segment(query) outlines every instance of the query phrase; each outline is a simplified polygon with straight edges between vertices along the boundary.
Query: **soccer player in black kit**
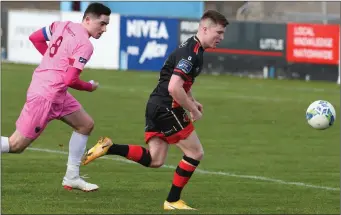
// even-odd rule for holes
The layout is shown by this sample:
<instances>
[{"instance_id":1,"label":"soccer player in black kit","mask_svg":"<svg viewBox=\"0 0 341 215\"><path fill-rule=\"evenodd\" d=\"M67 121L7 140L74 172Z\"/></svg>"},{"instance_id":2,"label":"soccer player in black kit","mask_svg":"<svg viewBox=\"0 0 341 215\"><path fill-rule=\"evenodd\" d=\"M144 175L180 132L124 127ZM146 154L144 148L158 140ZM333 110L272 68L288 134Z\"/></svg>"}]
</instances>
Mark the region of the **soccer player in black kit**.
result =
<instances>
[{"instance_id":1,"label":"soccer player in black kit","mask_svg":"<svg viewBox=\"0 0 341 215\"><path fill-rule=\"evenodd\" d=\"M184 155L177 167L173 179L172 186L164 205L164 210L174 210L178 209L189 210L195 209L186 204L180 197L181 192L202 159L204 154L202 146L192 123L201 118L203 113L203 106L192 97L191 87L194 82L196 77L200 74L203 64L203 54L206 48L214 48L223 40L226 27L228 23L227 19L217 11L210 10L205 12L201 18L197 34L183 43L171 53L161 69L159 81L156 87L151 94L147 103L145 115L146 119L145 132L145 142L149 145L149 150L139 145L123 145L113 143L111 139L107 137L99 139L98 143L85 154L83 158L83 165L87 164L95 159L104 155L119 155L147 167L156 168L160 167L164 164L168 150L169 144L175 144L183 151ZM190 119L185 110L185 108L190 114Z\"/></svg>"}]
</instances>

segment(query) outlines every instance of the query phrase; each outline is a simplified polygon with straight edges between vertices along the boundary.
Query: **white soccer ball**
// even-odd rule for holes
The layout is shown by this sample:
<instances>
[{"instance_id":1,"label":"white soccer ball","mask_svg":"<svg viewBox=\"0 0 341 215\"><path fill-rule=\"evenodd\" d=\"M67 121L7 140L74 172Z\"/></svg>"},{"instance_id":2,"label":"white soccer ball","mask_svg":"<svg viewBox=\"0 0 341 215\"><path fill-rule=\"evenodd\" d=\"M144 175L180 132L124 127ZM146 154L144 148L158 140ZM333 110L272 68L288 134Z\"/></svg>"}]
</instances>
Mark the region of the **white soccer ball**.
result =
<instances>
[{"instance_id":1,"label":"white soccer ball","mask_svg":"<svg viewBox=\"0 0 341 215\"><path fill-rule=\"evenodd\" d=\"M306 112L306 118L308 122L309 125L314 128L320 130L326 129L333 125L334 122L336 118L336 113L334 108L332 104L327 101L323 100L317 100L310 104Z\"/></svg>"}]
</instances>

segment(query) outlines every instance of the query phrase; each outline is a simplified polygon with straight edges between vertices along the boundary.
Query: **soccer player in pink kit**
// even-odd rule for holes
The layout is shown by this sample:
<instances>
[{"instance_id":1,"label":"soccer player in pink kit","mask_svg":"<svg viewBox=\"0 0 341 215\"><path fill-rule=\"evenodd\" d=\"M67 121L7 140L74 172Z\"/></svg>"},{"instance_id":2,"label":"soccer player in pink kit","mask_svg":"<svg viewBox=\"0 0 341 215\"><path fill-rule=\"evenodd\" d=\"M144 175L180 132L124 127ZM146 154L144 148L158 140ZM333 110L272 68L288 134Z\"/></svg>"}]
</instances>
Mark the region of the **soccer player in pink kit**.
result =
<instances>
[{"instance_id":1,"label":"soccer player in pink kit","mask_svg":"<svg viewBox=\"0 0 341 215\"><path fill-rule=\"evenodd\" d=\"M66 173L62 183L65 189L79 189L85 191L93 191L98 189L97 185L86 182L79 175L79 168L82 156L85 152L87 140L94 126L94 121L85 111L77 100L67 91L69 87L78 90L91 92L97 89L98 83L93 81L87 82L80 80L79 76L85 65L89 61L93 51L93 46L88 38L92 37L98 39L106 31L106 27L109 23L110 9L102 4L98 3L91 3L84 13L82 23L74 23L70 21L62 22L56 22L31 34L29 38L36 48L43 56L42 60L39 66L35 69L30 86L27 92L27 98L21 113L16 123L16 130L9 138L1 136L1 153L20 153L26 149L35 139L37 139L51 120L58 119L72 127L74 131L69 142L69 153ZM48 46L46 41L50 41Z\"/></svg>"}]
</instances>

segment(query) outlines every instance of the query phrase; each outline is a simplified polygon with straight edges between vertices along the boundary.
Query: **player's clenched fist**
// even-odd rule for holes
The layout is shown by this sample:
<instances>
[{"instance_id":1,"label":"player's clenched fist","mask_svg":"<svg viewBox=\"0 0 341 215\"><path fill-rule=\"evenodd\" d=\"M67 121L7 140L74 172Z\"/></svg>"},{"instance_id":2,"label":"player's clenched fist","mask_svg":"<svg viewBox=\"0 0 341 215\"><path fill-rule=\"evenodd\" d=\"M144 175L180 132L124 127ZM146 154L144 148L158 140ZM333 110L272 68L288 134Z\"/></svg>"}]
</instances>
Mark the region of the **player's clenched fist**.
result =
<instances>
[{"instance_id":1,"label":"player's clenched fist","mask_svg":"<svg viewBox=\"0 0 341 215\"><path fill-rule=\"evenodd\" d=\"M203 105L197 101L194 101L195 104L200 112L203 113Z\"/></svg>"},{"instance_id":2,"label":"player's clenched fist","mask_svg":"<svg viewBox=\"0 0 341 215\"><path fill-rule=\"evenodd\" d=\"M194 122L202 118L202 113L197 109L193 110L195 111L190 112L190 115L193 122Z\"/></svg>"},{"instance_id":3,"label":"player's clenched fist","mask_svg":"<svg viewBox=\"0 0 341 215\"><path fill-rule=\"evenodd\" d=\"M100 83L93 80L88 81L92 84L92 88L91 92L96 90L98 88L99 84Z\"/></svg>"}]
</instances>

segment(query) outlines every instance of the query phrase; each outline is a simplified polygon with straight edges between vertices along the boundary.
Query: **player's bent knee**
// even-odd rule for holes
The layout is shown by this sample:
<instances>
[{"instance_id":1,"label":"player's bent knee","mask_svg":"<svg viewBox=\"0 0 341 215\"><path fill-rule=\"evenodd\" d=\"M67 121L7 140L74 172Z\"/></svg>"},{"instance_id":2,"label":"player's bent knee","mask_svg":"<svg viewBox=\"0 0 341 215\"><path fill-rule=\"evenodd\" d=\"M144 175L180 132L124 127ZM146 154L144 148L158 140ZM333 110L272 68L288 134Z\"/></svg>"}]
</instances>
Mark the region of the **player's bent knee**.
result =
<instances>
[{"instance_id":1,"label":"player's bent knee","mask_svg":"<svg viewBox=\"0 0 341 215\"><path fill-rule=\"evenodd\" d=\"M149 167L152 168L159 168L163 166L164 165L164 161L157 160L155 161L151 160L153 161L151 162Z\"/></svg>"},{"instance_id":2,"label":"player's bent knee","mask_svg":"<svg viewBox=\"0 0 341 215\"><path fill-rule=\"evenodd\" d=\"M199 150L197 151L193 151L185 154L187 155L187 156L196 160L202 160L204 156L204 152L203 150Z\"/></svg>"},{"instance_id":3,"label":"player's bent knee","mask_svg":"<svg viewBox=\"0 0 341 215\"><path fill-rule=\"evenodd\" d=\"M197 153L197 157L194 159L201 160L202 160L204 156L204 152L205 151L201 150Z\"/></svg>"},{"instance_id":4,"label":"player's bent knee","mask_svg":"<svg viewBox=\"0 0 341 215\"><path fill-rule=\"evenodd\" d=\"M152 168L159 168L163 166L165 162L166 156L168 149L168 143L158 137L152 137L148 142L150 155L151 157L151 161L149 167Z\"/></svg>"},{"instance_id":5,"label":"player's bent knee","mask_svg":"<svg viewBox=\"0 0 341 215\"><path fill-rule=\"evenodd\" d=\"M12 153L22 153L27 147L30 143L30 141L20 138L16 137L10 137L9 140L9 144L10 148L9 152Z\"/></svg>"},{"instance_id":6,"label":"player's bent knee","mask_svg":"<svg viewBox=\"0 0 341 215\"><path fill-rule=\"evenodd\" d=\"M93 119L89 120L89 121L86 127L86 128L89 134L91 133L94 128L94 124L95 124Z\"/></svg>"},{"instance_id":7,"label":"player's bent knee","mask_svg":"<svg viewBox=\"0 0 341 215\"><path fill-rule=\"evenodd\" d=\"M16 142L12 143L10 141L10 151L8 152L13 153L22 153L25 149L22 145Z\"/></svg>"},{"instance_id":8,"label":"player's bent knee","mask_svg":"<svg viewBox=\"0 0 341 215\"><path fill-rule=\"evenodd\" d=\"M78 132L85 135L89 135L92 131L94 127L94 120L92 119L90 119L86 121L86 123L76 130Z\"/></svg>"}]
</instances>

